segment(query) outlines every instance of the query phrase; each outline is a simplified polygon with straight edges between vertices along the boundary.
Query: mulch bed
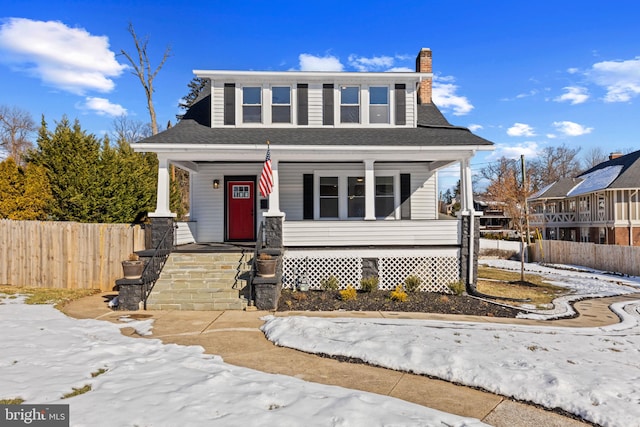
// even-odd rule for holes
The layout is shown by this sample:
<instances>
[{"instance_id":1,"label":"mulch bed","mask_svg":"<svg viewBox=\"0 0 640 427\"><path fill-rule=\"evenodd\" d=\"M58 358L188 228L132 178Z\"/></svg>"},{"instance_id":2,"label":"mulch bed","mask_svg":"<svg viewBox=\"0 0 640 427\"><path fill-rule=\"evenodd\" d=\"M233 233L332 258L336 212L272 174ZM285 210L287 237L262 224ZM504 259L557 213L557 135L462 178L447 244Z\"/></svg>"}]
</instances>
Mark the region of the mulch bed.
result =
<instances>
[{"instance_id":1,"label":"mulch bed","mask_svg":"<svg viewBox=\"0 0 640 427\"><path fill-rule=\"evenodd\" d=\"M410 293L406 301L402 302L390 300L388 291L375 291L370 293L358 292L356 300L342 301L338 291L325 291L293 292L289 290L283 289L279 301L277 311L334 311L338 310L351 311L381 311L453 314L515 318L520 310L496 304L468 296L444 294L429 292L422 292Z\"/></svg>"}]
</instances>

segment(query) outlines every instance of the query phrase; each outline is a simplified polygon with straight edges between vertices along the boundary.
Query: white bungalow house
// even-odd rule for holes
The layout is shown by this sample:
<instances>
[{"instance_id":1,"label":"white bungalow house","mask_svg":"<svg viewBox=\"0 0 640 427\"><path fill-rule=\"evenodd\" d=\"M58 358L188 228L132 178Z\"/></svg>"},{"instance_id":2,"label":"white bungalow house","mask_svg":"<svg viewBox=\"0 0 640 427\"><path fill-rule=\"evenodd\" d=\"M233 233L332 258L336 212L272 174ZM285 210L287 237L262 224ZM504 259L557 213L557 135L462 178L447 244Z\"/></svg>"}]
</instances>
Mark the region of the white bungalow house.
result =
<instances>
[{"instance_id":1,"label":"white bungalow house","mask_svg":"<svg viewBox=\"0 0 640 427\"><path fill-rule=\"evenodd\" d=\"M284 287L293 287L302 275L313 288L332 274L344 285L359 285L362 276L378 275L381 289L392 289L409 275L421 276L424 290L447 291L447 285L460 279L473 284L477 249L477 223L473 208L470 161L477 151L493 150L493 143L475 135L466 128L451 125L431 101L432 79L431 49L421 49L416 61L416 72L300 72L196 70L195 75L209 82L201 97L176 126L133 145L136 152L155 152L159 158L157 208L149 214L154 227L170 224L174 216L169 207L169 166L173 164L190 171L191 229L196 244L255 242L264 223L266 247L278 249L282 260L279 278ZM463 207L457 217L442 218L438 211L438 170L459 163ZM269 140L273 174L273 190L267 198L259 196L258 184ZM163 271L158 284L171 287L172 279ZM177 307L166 300L154 304L154 308ZM194 308L193 304L177 308Z\"/></svg>"}]
</instances>

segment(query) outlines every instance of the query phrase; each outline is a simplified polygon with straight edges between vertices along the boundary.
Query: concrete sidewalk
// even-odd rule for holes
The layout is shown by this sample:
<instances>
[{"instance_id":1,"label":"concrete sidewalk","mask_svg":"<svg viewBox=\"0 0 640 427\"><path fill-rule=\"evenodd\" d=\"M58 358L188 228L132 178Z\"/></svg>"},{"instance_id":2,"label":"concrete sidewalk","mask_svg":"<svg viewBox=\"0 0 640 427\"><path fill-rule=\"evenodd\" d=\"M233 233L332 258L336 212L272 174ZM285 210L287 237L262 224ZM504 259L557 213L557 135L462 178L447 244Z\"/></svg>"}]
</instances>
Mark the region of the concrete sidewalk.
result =
<instances>
[{"instance_id":1,"label":"concrete sidewalk","mask_svg":"<svg viewBox=\"0 0 640 427\"><path fill-rule=\"evenodd\" d=\"M123 316L141 319L154 318L153 337L167 343L202 346L207 353L219 355L228 363L271 373L293 376L304 380L366 391L390 396L458 415L477 418L488 424L498 427L576 427L588 424L533 406L513 401L498 395L421 376L371 366L341 362L273 345L259 329L263 322L260 317L273 313L261 311L112 311L106 304L108 294L101 294L70 302L63 310L67 315L77 318L91 318L120 323ZM580 316L575 318L555 321L539 321L468 316L453 316L433 314L384 312L276 313L279 316L299 314L338 317L379 317L491 322L581 327L600 326L617 322L618 317L607 308L611 303L627 299L639 299L640 295L588 300L575 304ZM138 336L132 328L123 328L123 334Z\"/></svg>"}]
</instances>

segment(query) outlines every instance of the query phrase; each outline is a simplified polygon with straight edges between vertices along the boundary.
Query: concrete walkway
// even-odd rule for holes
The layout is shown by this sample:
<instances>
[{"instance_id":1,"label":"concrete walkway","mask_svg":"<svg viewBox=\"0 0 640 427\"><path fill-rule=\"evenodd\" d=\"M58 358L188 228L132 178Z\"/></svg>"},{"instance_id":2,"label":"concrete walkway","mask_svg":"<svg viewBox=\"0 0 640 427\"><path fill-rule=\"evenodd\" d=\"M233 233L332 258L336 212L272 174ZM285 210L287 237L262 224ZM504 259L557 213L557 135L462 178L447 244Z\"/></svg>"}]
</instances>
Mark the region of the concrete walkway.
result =
<instances>
[{"instance_id":1,"label":"concrete walkway","mask_svg":"<svg viewBox=\"0 0 640 427\"><path fill-rule=\"evenodd\" d=\"M576 427L588 424L533 406L513 401L501 396L448 382L371 366L342 362L272 345L259 329L263 322L260 317L273 313L262 311L113 311L107 307L106 301L110 294L101 294L71 302L63 310L67 315L77 318L92 318L120 323L123 316L141 319L154 318L153 337L167 343L202 346L207 353L219 355L228 363L270 373L293 376L304 380L366 391L390 396L458 415L477 418L488 424L498 427ZM579 327L601 326L618 322L618 317L607 308L616 301L639 299L640 294L629 296L586 300L575 304L580 316L573 319L550 321L413 313L383 312L277 313L278 316L301 314L309 316L406 318L528 324ZM133 328L123 328L123 334L138 336Z\"/></svg>"}]
</instances>

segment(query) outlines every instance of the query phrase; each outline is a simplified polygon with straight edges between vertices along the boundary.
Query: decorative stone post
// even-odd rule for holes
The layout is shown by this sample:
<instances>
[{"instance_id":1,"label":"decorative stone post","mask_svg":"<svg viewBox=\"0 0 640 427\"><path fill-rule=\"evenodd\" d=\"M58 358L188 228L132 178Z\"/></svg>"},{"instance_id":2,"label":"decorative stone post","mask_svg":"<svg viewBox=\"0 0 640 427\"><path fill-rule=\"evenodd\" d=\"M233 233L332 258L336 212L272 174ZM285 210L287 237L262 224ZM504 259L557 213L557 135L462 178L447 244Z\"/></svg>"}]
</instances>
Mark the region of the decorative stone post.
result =
<instances>
[{"instance_id":1,"label":"decorative stone post","mask_svg":"<svg viewBox=\"0 0 640 427\"><path fill-rule=\"evenodd\" d=\"M461 279L465 284L466 289L468 293L472 294L476 292L478 267L479 245L480 234L479 229L480 222L478 217L473 211L461 214L461 240L460 275ZM471 221L473 221L473 236L471 236ZM470 268L472 273L470 276Z\"/></svg>"},{"instance_id":2,"label":"decorative stone post","mask_svg":"<svg viewBox=\"0 0 640 427\"><path fill-rule=\"evenodd\" d=\"M283 221L284 217L281 215L273 216L269 216L265 215L265 226L264 230L265 236L265 247L271 249L282 249L283 245Z\"/></svg>"},{"instance_id":3,"label":"decorative stone post","mask_svg":"<svg viewBox=\"0 0 640 427\"><path fill-rule=\"evenodd\" d=\"M264 218L264 248L262 251L268 253L277 258L275 277L255 277L253 280L253 285L255 292L255 304L258 309L263 310L276 310L282 287L283 261L282 257L283 251L283 225L284 215L280 213L271 215L266 214Z\"/></svg>"}]
</instances>

